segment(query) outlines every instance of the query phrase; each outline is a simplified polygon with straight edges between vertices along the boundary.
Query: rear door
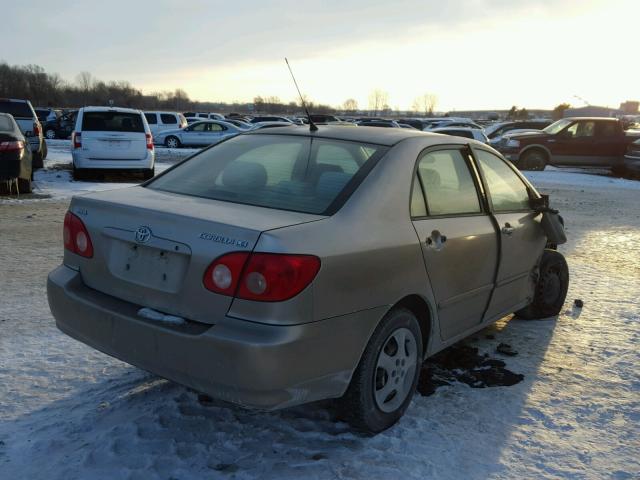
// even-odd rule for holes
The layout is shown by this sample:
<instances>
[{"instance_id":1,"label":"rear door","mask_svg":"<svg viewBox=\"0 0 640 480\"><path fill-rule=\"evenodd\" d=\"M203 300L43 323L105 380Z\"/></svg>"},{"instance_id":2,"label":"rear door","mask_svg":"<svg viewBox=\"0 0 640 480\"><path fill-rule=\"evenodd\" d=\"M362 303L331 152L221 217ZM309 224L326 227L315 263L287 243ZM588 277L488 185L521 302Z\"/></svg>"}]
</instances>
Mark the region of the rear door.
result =
<instances>
[{"instance_id":1,"label":"rear door","mask_svg":"<svg viewBox=\"0 0 640 480\"><path fill-rule=\"evenodd\" d=\"M498 261L497 233L491 219L482 204L478 190L480 186L473 172L468 147L449 147L444 149L428 150L418 159L418 165L412 191L411 217L422 248L424 260L437 304L441 336L445 340L452 338L480 324L491 294Z\"/></svg>"},{"instance_id":2,"label":"rear door","mask_svg":"<svg viewBox=\"0 0 640 480\"><path fill-rule=\"evenodd\" d=\"M156 135L159 131L158 118L158 114L154 112L145 112L144 115L146 119L152 134L152 135Z\"/></svg>"},{"instance_id":3,"label":"rear door","mask_svg":"<svg viewBox=\"0 0 640 480\"><path fill-rule=\"evenodd\" d=\"M492 212L500 230L499 237L500 260L494 293L484 318L486 319L513 312L515 307L530 299L533 292L534 281L533 273L546 244L546 238L540 223L541 215L531 210L527 186L513 168L503 159L492 153L475 147L473 151L485 183Z\"/></svg>"},{"instance_id":4,"label":"rear door","mask_svg":"<svg viewBox=\"0 0 640 480\"><path fill-rule=\"evenodd\" d=\"M208 145L218 143L225 135L227 128L217 123L207 123L204 134L205 143L203 144Z\"/></svg>"},{"instance_id":5,"label":"rear door","mask_svg":"<svg viewBox=\"0 0 640 480\"><path fill-rule=\"evenodd\" d=\"M626 151L627 143L624 133L619 122L615 121L597 121L596 124L594 147L599 157L598 162L604 166L616 166L622 163L622 159Z\"/></svg>"},{"instance_id":6,"label":"rear door","mask_svg":"<svg viewBox=\"0 0 640 480\"><path fill-rule=\"evenodd\" d=\"M142 114L134 112L123 112L111 110L103 111L84 111L81 125L82 139L82 150L87 159L92 160L140 160L146 158L147 154L145 132Z\"/></svg>"}]
</instances>

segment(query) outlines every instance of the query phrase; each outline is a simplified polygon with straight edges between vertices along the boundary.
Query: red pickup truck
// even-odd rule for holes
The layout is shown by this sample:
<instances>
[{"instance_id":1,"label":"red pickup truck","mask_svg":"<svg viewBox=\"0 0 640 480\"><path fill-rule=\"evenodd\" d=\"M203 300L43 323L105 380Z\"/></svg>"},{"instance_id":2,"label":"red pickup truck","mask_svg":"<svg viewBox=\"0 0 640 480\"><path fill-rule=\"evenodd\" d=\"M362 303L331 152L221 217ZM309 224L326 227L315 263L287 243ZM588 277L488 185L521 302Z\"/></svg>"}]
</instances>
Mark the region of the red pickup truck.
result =
<instances>
[{"instance_id":1,"label":"red pickup truck","mask_svg":"<svg viewBox=\"0 0 640 480\"><path fill-rule=\"evenodd\" d=\"M629 144L638 139L638 133L635 135L625 132L622 121L614 118L597 118L578 117L560 119L539 132L507 135L496 148L521 170L543 170L547 165L608 167L615 170L622 168L624 157Z\"/></svg>"}]
</instances>

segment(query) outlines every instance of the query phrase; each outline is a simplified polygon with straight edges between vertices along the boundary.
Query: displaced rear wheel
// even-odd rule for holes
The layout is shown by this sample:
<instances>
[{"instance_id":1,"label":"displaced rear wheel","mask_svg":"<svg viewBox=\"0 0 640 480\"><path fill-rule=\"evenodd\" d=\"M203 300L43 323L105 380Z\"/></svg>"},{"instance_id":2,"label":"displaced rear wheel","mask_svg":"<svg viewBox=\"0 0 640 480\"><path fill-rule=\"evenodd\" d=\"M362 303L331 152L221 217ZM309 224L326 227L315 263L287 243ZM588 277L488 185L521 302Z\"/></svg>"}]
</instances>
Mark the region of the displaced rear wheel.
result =
<instances>
[{"instance_id":1,"label":"displaced rear wheel","mask_svg":"<svg viewBox=\"0 0 640 480\"><path fill-rule=\"evenodd\" d=\"M181 145L180 140L176 137L174 136L170 136L165 139L165 146L169 148L179 148Z\"/></svg>"},{"instance_id":2,"label":"displaced rear wheel","mask_svg":"<svg viewBox=\"0 0 640 480\"><path fill-rule=\"evenodd\" d=\"M415 392L422 360L422 338L417 318L408 309L392 309L383 319L376 329L365 350L345 395L339 400L343 417L356 429L370 433L378 433L392 426L403 415Z\"/></svg>"},{"instance_id":3,"label":"displaced rear wheel","mask_svg":"<svg viewBox=\"0 0 640 480\"><path fill-rule=\"evenodd\" d=\"M536 149L524 153L522 157L518 163L519 168L522 170L529 170L540 171L544 170L547 164L547 156L545 152Z\"/></svg>"},{"instance_id":4,"label":"displaced rear wheel","mask_svg":"<svg viewBox=\"0 0 640 480\"><path fill-rule=\"evenodd\" d=\"M516 312L517 316L524 319L535 319L551 317L559 314L566 298L569 282L569 272L567 263L563 255L557 251L548 249L544 251L540 264L539 271L539 277L535 289L533 301L530 305Z\"/></svg>"}]
</instances>

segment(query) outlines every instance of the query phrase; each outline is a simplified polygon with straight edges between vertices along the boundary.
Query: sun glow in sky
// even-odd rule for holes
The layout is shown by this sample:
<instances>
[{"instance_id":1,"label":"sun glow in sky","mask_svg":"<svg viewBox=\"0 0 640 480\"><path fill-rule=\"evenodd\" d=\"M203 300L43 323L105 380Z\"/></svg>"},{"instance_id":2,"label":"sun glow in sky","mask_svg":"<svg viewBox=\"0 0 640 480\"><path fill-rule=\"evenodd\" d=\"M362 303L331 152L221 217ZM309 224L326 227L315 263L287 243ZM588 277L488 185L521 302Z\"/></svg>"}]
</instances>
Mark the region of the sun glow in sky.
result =
<instances>
[{"instance_id":1,"label":"sun glow in sky","mask_svg":"<svg viewBox=\"0 0 640 480\"><path fill-rule=\"evenodd\" d=\"M0 30L0 43L3 47L0 59L13 64L36 63L72 82L79 71L88 71L101 80L127 80L145 93L182 88L194 99L216 101L251 101L255 95L277 96L284 101L295 100L295 91L283 58L288 56L302 89L313 101L339 106L348 98L356 99L360 108L367 108L369 92L377 88L388 92L390 108L409 109L416 97L428 91L438 96L437 110L506 109L513 105L530 108L552 108L563 101L582 106L576 95L593 104L617 107L622 100L640 99L640 64L637 53L639 36L640 0L540 0L536 2L512 0L393 1L333 0L311 2L298 0L224 2L199 0L132 2L113 0L109 2L58 2L54 13L40 1L15 2L2 8L6 16L17 20Z\"/></svg>"}]
</instances>

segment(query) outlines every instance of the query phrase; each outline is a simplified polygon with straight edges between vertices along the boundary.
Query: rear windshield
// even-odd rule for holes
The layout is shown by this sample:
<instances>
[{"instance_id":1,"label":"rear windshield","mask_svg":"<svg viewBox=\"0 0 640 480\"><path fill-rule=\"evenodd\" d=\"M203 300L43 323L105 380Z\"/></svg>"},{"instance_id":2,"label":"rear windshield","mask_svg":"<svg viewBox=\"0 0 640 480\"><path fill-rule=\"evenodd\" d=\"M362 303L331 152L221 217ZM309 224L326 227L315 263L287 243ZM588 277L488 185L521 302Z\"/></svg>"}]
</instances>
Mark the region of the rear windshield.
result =
<instances>
[{"instance_id":1,"label":"rear windshield","mask_svg":"<svg viewBox=\"0 0 640 480\"><path fill-rule=\"evenodd\" d=\"M147 186L151 188L181 194L270 208L316 214L331 214L339 208L387 149L377 145L297 136L275 135L242 135L230 139L202 152L160 176Z\"/></svg>"},{"instance_id":2,"label":"rear windshield","mask_svg":"<svg viewBox=\"0 0 640 480\"><path fill-rule=\"evenodd\" d=\"M81 131L103 131L126 132L138 132L143 133L145 132L141 114L135 113L129 113L105 111L106 112L84 112Z\"/></svg>"},{"instance_id":3,"label":"rear windshield","mask_svg":"<svg viewBox=\"0 0 640 480\"><path fill-rule=\"evenodd\" d=\"M26 102L18 102L0 101L0 112L4 113L8 113L12 115L16 118L33 118L34 116L33 112L29 106Z\"/></svg>"}]
</instances>

